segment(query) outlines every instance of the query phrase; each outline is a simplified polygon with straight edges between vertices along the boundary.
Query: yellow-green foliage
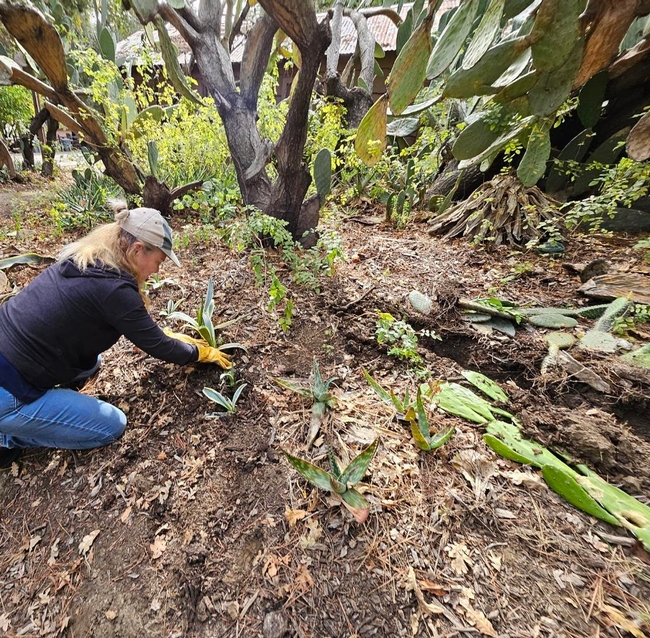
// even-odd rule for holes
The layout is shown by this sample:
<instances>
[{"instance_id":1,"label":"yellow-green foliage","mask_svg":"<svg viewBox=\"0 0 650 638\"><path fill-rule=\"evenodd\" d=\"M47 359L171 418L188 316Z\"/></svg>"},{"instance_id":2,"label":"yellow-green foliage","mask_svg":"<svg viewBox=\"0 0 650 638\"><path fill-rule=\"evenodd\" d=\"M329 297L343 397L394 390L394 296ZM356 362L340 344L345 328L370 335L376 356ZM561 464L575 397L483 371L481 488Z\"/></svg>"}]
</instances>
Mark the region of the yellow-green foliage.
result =
<instances>
[{"instance_id":1,"label":"yellow-green foliage","mask_svg":"<svg viewBox=\"0 0 650 638\"><path fill-rule=\"evenodd\" d=\"M336 149L343 131L345 108L341 100L334 98L323 98L317 95L313 101L313 109L310 113L308 128L308 135L304 153L311 163L320 150L324 148L332 150ZM336 168L336 162L332 168Z\"/></svg>"},{"instance_id":2,"label":"yellow-green foliage","mask_svg":"<svg viewBox=\"0 0 650 638\"><path fill-rule=\"evenodd\" d=\"M99 114L103 116L102 121L103 129L109 141L116 144L120 128L121 114L123 106L124 90L119 92L115 89L118 85L123 84L120 72L116 64L101 57L93 48L73 50L70 54L73 63L78 70L87 95L95 105Z\"/></svg>"},{"instance_id":3,"label":"yellow-green foliage","mask_svg":"<svg viewBox=\"0 0 650 638\"><path fill-rule=\"evenodd\" d=\"M208 97L204 100L207 104L200 106L195 105L183 98L174 108L167 112L166 118L160 123L150 119L141 128L143 135L129 141L135 159L141 166L147 166L147 142L154 139L158 148L158 178L172 187L200 179L209 179L216 176L221 177L230 172L234 177L234 171L229 162L230 155L224 129L214 103Z\"/></svg>"},{"instance_id":4,"label":"yellow-green foliage","mask_svg":"<svg viewBox=\"0 0 650 638\"><path fill-rule=\"evenodd\" d=\"M278 84L278 71L276 66L274 66L271 73L267 72L264 77L260 89L258 103L258 112L259 116L258 127L261 137L268 139L275 144L278 141L284 127L289 104L289 100L284 100L278 103L276 99Z\"/></svg>"}]
</instances>

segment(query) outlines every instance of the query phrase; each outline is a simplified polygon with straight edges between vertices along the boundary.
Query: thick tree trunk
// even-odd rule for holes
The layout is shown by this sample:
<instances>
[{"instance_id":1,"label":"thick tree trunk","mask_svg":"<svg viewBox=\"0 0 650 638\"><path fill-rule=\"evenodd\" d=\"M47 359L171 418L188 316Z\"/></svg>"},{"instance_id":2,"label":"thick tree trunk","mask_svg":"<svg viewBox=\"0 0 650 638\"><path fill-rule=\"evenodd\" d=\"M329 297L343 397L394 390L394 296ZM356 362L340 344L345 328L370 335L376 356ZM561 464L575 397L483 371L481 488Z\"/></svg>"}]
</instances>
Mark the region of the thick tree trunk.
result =
<instances>
[{"instance_id":1,"label":"thick tree trunk","mask_svg":"<svg viewBox=\"0 0 650 638\"><path fill-rule=\"evenodd\" d=\"M21 150L23 157L23 162L25 170L33 170L35 163L35 159L33 145L33 136L29 132L25 132L20 136Z\"/></svg>"},{"instance_id":2,"label":"thick tree trunk","mask_svg":"<svg viewBox=\"0 0 650 638\"><path fill-rule=\"evenodd\" d=\"M281 25L301 50L302 64L292 96L286 124L276 146L261 138L257 125L257 103L259 87L267 65L277 24L270 14L259 20L249 33L242 63L239 91L236 87L228 54L219 40L216 32L204 32L195 38L190 37L197 64L208 92L214 99L223 122L244 203L258 208L268 214L286 221L288 230L294 238L300 239L304 232L315 227L318 221L317 200L303 201L312 179L303 160L304 146L306 141L309 106L320 62L329 43L329 35L326 29L317 24L314 11L284 1L264 0L265 10L278 9L280 17L288 21ZM265 169L272 156L276 158L277 180L273 183Z\"/></svg>"},{"instance_id":3,"label":"thick tree trunk","mask_svg":"<svg viewBox=\"0 0 650 638\"><path fill-rule=\"evenodd\" d=\"M325 95L332 96L342 99L346 110L346 124L348 128L356 129L373 103L372 98L368 92L359 87L348 88L343 83L338 74L328 76L325 80Z\"/></svg>"},{"instance_id":4,"label":"thick tree trunk","mask_svg":"<svg viewBox=\"0 0 650 638\"><path fill-rule=\"evenodd\" d=\"M33 142L38 132L46 122L49 115L47 110L43 108L39 110L37 114L31 119L28 131L21 135L21 149L23 156L24 165L26 169L31 170L35 168L35 162Z\"/></svg>"},{"instance_id":5,"label":"thick tree trunk","mask_svg":"<svg viewBox=\"0 0 650 638\"><path fill-rule=\"evenodd\" d=\"M201 187L203 181L201 180L186 184L171 190L167 186L152 175L148 175L145 180L143 191L143 205L160 211L163 215L167 215L171 213L171 205L175 200L191 190L195 190Z\"/></svg>"},{"instance_id":6,"label":"thick tree trunk","mask_svg":"<svg viewBox=\"0 0 650 638\"><path fill-rule=\"evenodd\" d=\"M365 16L358 12L344 9L342 0L337 0L331 12L331 42L327 52L325 77L323 83L325 95L341 98L346 109L346 124L348 128L357 128L366 113L373 104L372 95L374 79L374 51L375 43L374 36L370 33ZM341 35L341 22L344 14L350 16L357 30L358 43L357 50L360 54L361 68L360 76L369 90L358 87L348 87L342 79L338 69L340 55Z\"/></svg>"},{"instance_id":7,"label":"thick tree trunk","mask_svg":"<svg viewBox=\"0 0 650 638\"><path fill-rule=\"evenodd\" d=\"M13 159L4 141L0 138L0 165L6 165L9 176L11 180L17 180L18 175L15 169Z\"/></svg>"},{"instance_id":8,"label":"thick tree trunk","mask_svg":"<svg viewBox=\"0 0 650 638\"><path fill-rule=\"evenodd\" d=\"M56 153L57 133L60 123L51 117L48 117L47 122L47 127L46 144L42 150L42 156L43 162L41 172L42 176L49 178L53 176L54 170L54 161Z\"/></svg>"},{"instance_id":9,"label":"thick tree trunk","mask_svg":"<svg viewBox=\"0 0 650 638\"><path fill-rule=\"evenodd\" d=\"M463 174L458 168L458 160L452 159L441 167L440 171L426 192L426 198L427 202L435 195L447 196L450 192L456 188L453 198L455 200L463 200L470 196L482 183L489 180L494 175L494 171L481 172L479 166L477 165L464 169Z\"/></svg>"},{"instance_id":10,"label":"thick tree trunk","mask_svg":"<svg viewBox=\"0 0 650 638\"><path fill-rule=\"evenodd\" d=\"M275 151L278 164L278 179L274 185L270 210L271 214L287 221L289 230L293 237L307 244L313 244L315 238L313 234L304 242L302 234L315 228L319 219L313 220L314 201L303 202L311 181L309 170L303 160L303 156L307 135L308 114L313 90L321 60L329 43L329 35L323 28L315 34L308 47L309 55L303 51L303 62L292 98L292 104L287 116L287 121Z\"/></svg>"}]
</instances>

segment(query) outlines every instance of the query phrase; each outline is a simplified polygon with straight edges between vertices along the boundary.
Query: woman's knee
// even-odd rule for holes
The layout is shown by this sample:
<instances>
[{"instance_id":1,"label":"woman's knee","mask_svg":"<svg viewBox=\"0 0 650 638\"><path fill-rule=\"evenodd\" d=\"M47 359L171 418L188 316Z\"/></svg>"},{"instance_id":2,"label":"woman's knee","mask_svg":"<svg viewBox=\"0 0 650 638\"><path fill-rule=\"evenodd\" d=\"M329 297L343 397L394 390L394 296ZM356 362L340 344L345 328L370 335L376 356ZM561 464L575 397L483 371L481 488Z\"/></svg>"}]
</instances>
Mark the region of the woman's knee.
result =
<instances>
[{"instance_id":1,"label":"woman's knee","mask_svg":"<svg viewBox=\"0 0 650 638\"><path fill-rule=\"evenodd\" d=\"M121 410L113 406L109 406L112 408L112 412L106 433L106 444L112 443L118 440L123 435L126 428L127 420L125 413Z\"/></svg>"}]
</instances>

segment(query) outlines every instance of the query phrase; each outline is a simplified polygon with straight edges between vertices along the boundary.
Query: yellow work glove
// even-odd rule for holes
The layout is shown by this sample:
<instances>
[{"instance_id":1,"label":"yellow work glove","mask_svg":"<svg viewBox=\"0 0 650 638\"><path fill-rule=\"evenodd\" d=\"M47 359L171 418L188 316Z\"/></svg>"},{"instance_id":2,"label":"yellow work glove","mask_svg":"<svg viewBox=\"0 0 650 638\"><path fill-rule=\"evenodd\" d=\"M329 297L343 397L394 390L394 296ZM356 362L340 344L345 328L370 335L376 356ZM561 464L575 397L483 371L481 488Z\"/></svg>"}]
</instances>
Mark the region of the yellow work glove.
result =
<instances>
[{"instance_id":1,"label":"yellow work glove","mask_svg":"<svg viewBox=\"0 0 650 638\"><path fill-rule=\"evenodd\" d=\"M233 366L229 360L229 356L222 352L218 348L214 348L208 345L194 344L197 345L199 354L198 361L208 363L215 363L225 369L229 369Z\"/></svg>"},{"instance_id":2,"label":"yellow work glove","mask_svg":"<svg viewBox=\"0 0 650 638\"><path fill-rule=\"evenodd\" d=\"M163 331L167 336L183 342L189 344L199 346L208 346L207 342L201 338L196 338L180 333L174 332L168 328L164 328Z\"/></svg>"},{"instance_id":3,"label":"yellow work glove","mask_svg":"<svg viewBox=\"0 0 650 638\"><path fill-rule=\"evenodd\" d=\"M215 363L225 369L230 369L232 365L229 360L229 356L222 352L217 348L210 347L205 340L201 338L194 338L181 333L176 333L167 328L163 330L167 336L192 345L196 346L198 350L198 362Z\"/></svg>"}]
</instances>

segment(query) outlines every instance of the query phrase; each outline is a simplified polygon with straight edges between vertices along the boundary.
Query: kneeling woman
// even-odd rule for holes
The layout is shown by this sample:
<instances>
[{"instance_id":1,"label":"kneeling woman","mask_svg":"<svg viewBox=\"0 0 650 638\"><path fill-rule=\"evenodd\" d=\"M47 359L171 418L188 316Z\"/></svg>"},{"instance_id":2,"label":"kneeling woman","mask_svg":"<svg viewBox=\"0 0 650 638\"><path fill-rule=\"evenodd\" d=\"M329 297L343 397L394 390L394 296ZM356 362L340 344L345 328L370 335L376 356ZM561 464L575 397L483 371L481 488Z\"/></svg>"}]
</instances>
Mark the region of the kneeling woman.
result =
<instances>
[{"instance_id":1,"label":"kneeling woman","mask_svg":"<svg viewBox=\"0 0 650 638\"><path fill-rule=\"evenodd\" d=\"M228 357L203 341L179 335L167 336L148 314L142 291L144 283L168 256L176 265L180 265L172 249L171 229L159 212L148 208L126 209L125 205L118 205L114 223L104 225L64 248L58 261L40 274L23 290L0 307L0 467L7 467L19 457L23 448L38 447L85 449L111 444L121 436L126 426L126 418L123 412L110 404L64 387L79 386L99 368L100 354L112 346L123 335L139 348L153 357L182 365L197 361L216 363L225 368L230 368Z\"/></svg>"}]
</instances>

